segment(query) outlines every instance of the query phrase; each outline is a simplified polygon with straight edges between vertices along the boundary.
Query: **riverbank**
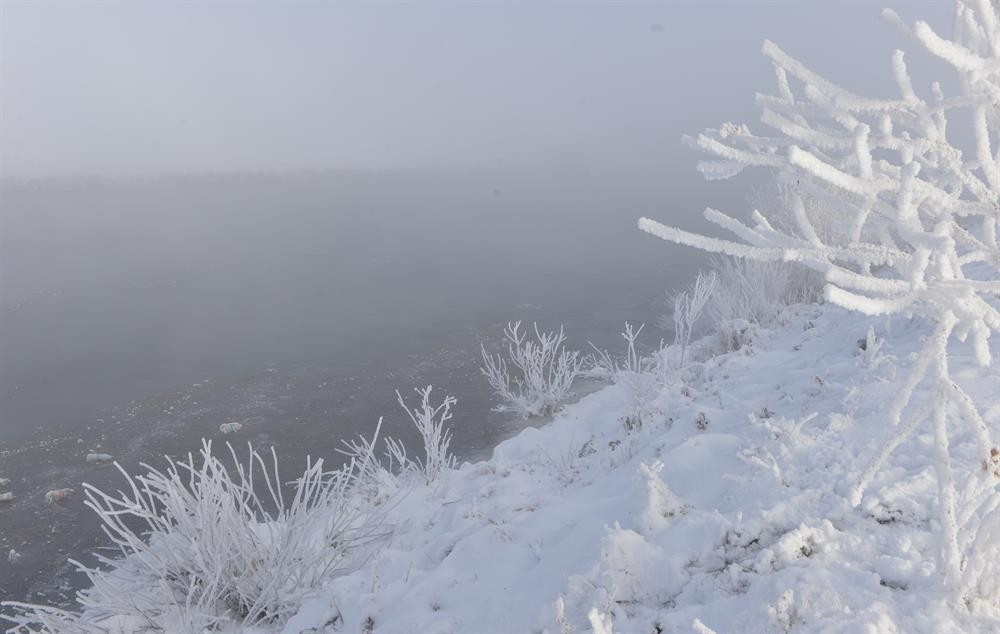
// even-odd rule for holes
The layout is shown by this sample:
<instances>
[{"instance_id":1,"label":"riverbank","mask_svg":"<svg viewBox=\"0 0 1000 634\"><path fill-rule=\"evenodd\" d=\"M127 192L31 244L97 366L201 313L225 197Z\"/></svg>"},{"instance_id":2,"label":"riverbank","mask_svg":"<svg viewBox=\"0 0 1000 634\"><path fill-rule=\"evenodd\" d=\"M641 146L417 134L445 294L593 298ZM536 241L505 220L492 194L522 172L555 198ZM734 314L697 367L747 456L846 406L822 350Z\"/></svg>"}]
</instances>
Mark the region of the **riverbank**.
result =
<instances>
[{"instance_id":1,"label":"riverbank","mask_svg":"<svg viewBox=\"0 0 1000 634\"><path fill-rule=\"evenodd\" d=\"M903 443L873 481L859 508L851 507L844 494L892 431L884 425L886 403L898 392L928 330L916 321L865 318L830 306L798 305L787 308L774 328L749 332L743 349L725 353L712 335L687 352L695 361L665 374L640 428L623 424L629 411L623 385L610 385L564 408L549 424L527 429L497 445L488 461L466 462L429 484L409 473L379 481L381 541L369 556L313 592L286 623L258 624L260 631L612 632L991 631L1000 627L1000 601L957 602L944 590L936 564L936 485L928 455L933 438L920 433ZM1000 374L976 369L971 356L952 350L953 369L994 430L1000 421ZM953 439L953 466L957 471L983 469L960 433Z\"/></svg>"}]
</instances>

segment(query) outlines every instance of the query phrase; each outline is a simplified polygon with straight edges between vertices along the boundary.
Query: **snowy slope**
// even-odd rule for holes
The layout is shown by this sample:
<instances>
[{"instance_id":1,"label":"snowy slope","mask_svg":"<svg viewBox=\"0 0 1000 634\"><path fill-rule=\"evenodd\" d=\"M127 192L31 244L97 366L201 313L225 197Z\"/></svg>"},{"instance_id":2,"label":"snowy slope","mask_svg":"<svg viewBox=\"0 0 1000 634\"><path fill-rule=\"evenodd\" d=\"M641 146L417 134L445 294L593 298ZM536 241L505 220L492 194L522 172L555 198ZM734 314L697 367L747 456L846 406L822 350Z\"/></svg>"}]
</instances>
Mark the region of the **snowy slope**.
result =
<instances>
[{"instance_id":1,"label":"snowy slope","mask_svg":"<svg viewBox=\"0 0 1000 634\"><path fill-rule=\"evenodd\" d=\"M930 432L917 434L898 449L857 509L843 499L853 479L889 435L885 414L928 330L915 321L864 318L833 306L790 307L780 328L757 336L752 350L715 356L671 377L655 402L660 416L628 435L620 420L626 408L620 387L612 386L583 398L541 429L529 429L497 447L491 460L447 472L432 488L416 484L404 492L387 517L394 533L387 546L361 569L337 581L285 626L286 633L308 630L398 632L560 632L612 629L616 632L690 632L707 627L719 632L939 632L1000 631L1000 604L957 607L946 602L935 569L935 493ZM1000 424L1000 373L975 368L971 351L953 343L952 370L976 401L994 432ZM962 443L953 445L957 469L961 470ZM877 338L860 349L870 325ZM969 452L967 469L983 468Z\"/></svg>"}]
</instances>

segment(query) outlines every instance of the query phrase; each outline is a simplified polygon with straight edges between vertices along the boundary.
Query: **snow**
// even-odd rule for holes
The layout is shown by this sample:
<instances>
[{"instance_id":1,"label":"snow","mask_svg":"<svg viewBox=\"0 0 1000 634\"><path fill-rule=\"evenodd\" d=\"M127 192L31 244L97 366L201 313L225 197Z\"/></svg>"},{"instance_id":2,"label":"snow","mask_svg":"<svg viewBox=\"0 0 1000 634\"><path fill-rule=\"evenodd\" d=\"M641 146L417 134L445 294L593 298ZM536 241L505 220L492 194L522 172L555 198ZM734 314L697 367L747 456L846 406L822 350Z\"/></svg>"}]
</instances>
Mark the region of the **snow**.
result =
<instances>
[{"instance_id":1,"label":"snow","mask_svg":"<svg viewBox=\"0 0 1000 634\"><path fill-rule=\"evenodd\" d=\"M1000 508L957 506L965 512L958 535L976 593L957 598L948 588L939 555L939 483L932 456L936 444L932 416L896 419L899 402L927 397L936 387L936 376L923 377L928 339L947 343L952 375L983 414L982 424L995 436L1000 426L1000 375L977 364L972 343L948 342L922 319L872 318L833 305L801 304L786 308L771 329L758 329L748 347L727 353L717 333L690 344L688 365L665 365L640 425L626 426L631 399L627 382L607 386L560 410L548 424L529 428L497 446L489 460L442 469L432 481L411 469L395 477L382 472L371 482L384 536L379 548L359 565L299 596L287 620L227 631L345 632L925 632L996 631L1000 626ZM1000 484L998 453L982 462L974 425L956 427L951 434L950 461L955 474L984 472ZM114 616L102 626L125 633L139 622ZM883 451L893 436L900 443L890 454ZM962 411L957 403L947 411L950 417Z\"/></svg>"},{"instance_id":2,"label":"snow","mask_svg":"<svg viewBox=\"0 0 1000 634\"><path fill-rule=\"evenodd\" d=\"M624 430L622 386L609 386L564 409L549 425L529 429L496 447L492 459L444 472L431 487L415 481L387 514L393 537L365 567L338 579L285 626L284 632L297 632L335 620L337 631L362 631L367 621L378 631L466 632L617 631L743 632L836 631L849 632L986 631L1000 628L1000 601L967 608L949 601L936 566L934 529L938 489L929 454L934 442L929 428L906 439L873 479L858 509L844 497L867 462L896 430L885 422L887 406L906 381L929 330L916 321L896 319L889 337L886 320L873 320L829 305L790 308L781 327L766 333L751 356L744 351L716 356L671 376L655 399L660 414L633 432ZM978 368L970 351L953 343L952 367L995 431L1000 421L1000 377ZM972 438L953 438L953 467L975 469ZM695 423L701 413L709 420L704 432ZM860 338L879 360L857 344Z\"/></svg>"}]
</instances>

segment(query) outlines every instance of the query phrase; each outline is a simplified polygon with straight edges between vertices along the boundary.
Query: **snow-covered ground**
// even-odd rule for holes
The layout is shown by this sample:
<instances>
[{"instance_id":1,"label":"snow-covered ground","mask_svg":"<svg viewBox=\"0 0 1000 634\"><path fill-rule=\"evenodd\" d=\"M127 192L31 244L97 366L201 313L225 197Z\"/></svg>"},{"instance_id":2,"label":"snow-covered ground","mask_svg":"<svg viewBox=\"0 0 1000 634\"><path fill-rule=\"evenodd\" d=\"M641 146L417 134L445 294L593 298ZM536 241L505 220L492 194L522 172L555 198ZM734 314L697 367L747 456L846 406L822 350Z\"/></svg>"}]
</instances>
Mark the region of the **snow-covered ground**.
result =
<instances>
[{"instance_id":1,"label":"snow-covered ground","mask_svg":"<svg viewBox=\"0 0 1000 634\"><path fill-rule=\"evenodd\" d=\"M844 499L852 482L893 431L885 423L887 409L929 331L917 321L865 318L831 306L801 305L788 308L779 327L758 334L749 350L711 356L711 337L701 341L703 361L671 375L654 403L658 413L637 430L627 433L621 420L627 410L621 386L609 386L566 408L550 424L528 430L496 447L492 459L447 472L431 487L415 482L399 494L386 519L393 531L388 543L359 570L335 580L323 594L307 602L283 631L412 632L654 632L963 632L1000 630L1000 601L965 606L948 603L935 562L936 489L930 432L918 433L898 449L855 509ZM971 351L952 344L952 372L972 395L994 433L1000 423L1000 373L976 368ZM985 468L957 439L952 447L955 470ZM862 344L871 325L876 336Z\"/></svg>"},{"instance_id":2,"label":"snow-covered ground","mask_svg":"<svg viewBox=\"0 0 1000 634\"><path fill-rule=\"evenodd\" d=\"M287 620L257 627L264 632L640 632L1000 632L1000 591L986 589L976 601L950 600L938 568L937 486L932 459L934 435L922 429L901 445L874 479L858 508L846 501L852 484L894 431L886 415L931 329L918 320L867 318L830 305L802 304L786 308L772 329L752 331L742 351L722 353L718 334L693 343L685 367L666 373L641 427L627 431L624 421L634 410L623 385L609 385L564 408L548 423L497 445L490 460L444 470L429 486L416 472L375 478L382 536L363 562L306 597ZM976 366L970 344L951 344L952 374L972 396L994 434L1000 425L1000 373ZM1000 466L983 463L973 440L955 433L950 450L956 473L986 469L1000 479ZM50 631L135 631L143 619L105 617L94 623L94 613L50 627ZM175 618L168 609L156 624L170 631Z\"/></svg>"}]
</instances>

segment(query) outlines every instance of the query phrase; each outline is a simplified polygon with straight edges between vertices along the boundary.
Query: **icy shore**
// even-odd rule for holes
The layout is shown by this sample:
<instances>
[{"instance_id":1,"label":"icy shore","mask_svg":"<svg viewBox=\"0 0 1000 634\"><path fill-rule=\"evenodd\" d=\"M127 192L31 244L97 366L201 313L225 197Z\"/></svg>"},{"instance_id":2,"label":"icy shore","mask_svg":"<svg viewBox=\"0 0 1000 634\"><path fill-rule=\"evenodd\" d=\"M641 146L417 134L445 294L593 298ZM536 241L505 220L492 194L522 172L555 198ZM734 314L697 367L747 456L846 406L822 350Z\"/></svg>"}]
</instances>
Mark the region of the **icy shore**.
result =
<instances>
[{"instance_id":1,"label":"icy shore","mask_svg":"<svg viewBox=\"0 0 1000 634\"><path fill-rule=\"evenodd\" d=\"M364 481L381 522L376 547L293 606L291 619L258 623L251 631L314 632L754 632L964 632L1000 630L1000 590L980 587L977 601L957 600L945 591L937 561L937 490L931 458L933 434L921 430L897 448L855 508L846 497L862 471L892 433L885 414L930 331L917 320L865 318L825 304L789 306L773 328L747 333L748 344L738 351L722 353L717 334L703 338L688 349L690 363L665 375L639 429L623 424L633 407L622 385L609 385L564 408L549 422L497 445L490 460L444 470L430 485L413 470ZM952 371L975 401L992 431L1000 425L1000 373L976 367L971 346L952 344ZM131 631L139 619L86 613L72 619L74 631ZM976 455L974 439L957 436L951 447L955 471L993 469ZM158 626L184 630L182 616L183 608L161 611ZM122 583L136 583L128 565L120 566ZM226 616L217 624L225 631L241 629ZM157 588L131 588L149 594Z\"/></svg>"},{"instance_id":2,"label":"icy shore","mask_svg":"<svg viewBox=\"0 0 1000 634\"><path fill-rule=\"evenodd\" d=\"M899 448L856 509L844 499L850 484L891 432L884 423L886 412L926 334L917 322L865 318L831 306L790 307L780 328L758 334L750 349L714 356L672 375L653 404L658 414L640 429L627 433L622 424L624 398L618 385L590 394L539 429L529 429L498 446L490 460L445 473L436 485L411 487L387 516L394 532L388 545L362 569L338 579L285 626L284 632L322 630L325 622L335 631L432 632L694 632L786 632L790 631L897 632L996 631L1000 626L1000 604L953 605L942 591L934 554L936 487L929 459L932 437L922 432ZM971 350L952 349L953 369L995 430L1000 420L1000 373L975 368ZM969 463L955 468L982 469L969 452ZM952 448L962 456L962 442Z\"/></svg>"}]
</instances>

